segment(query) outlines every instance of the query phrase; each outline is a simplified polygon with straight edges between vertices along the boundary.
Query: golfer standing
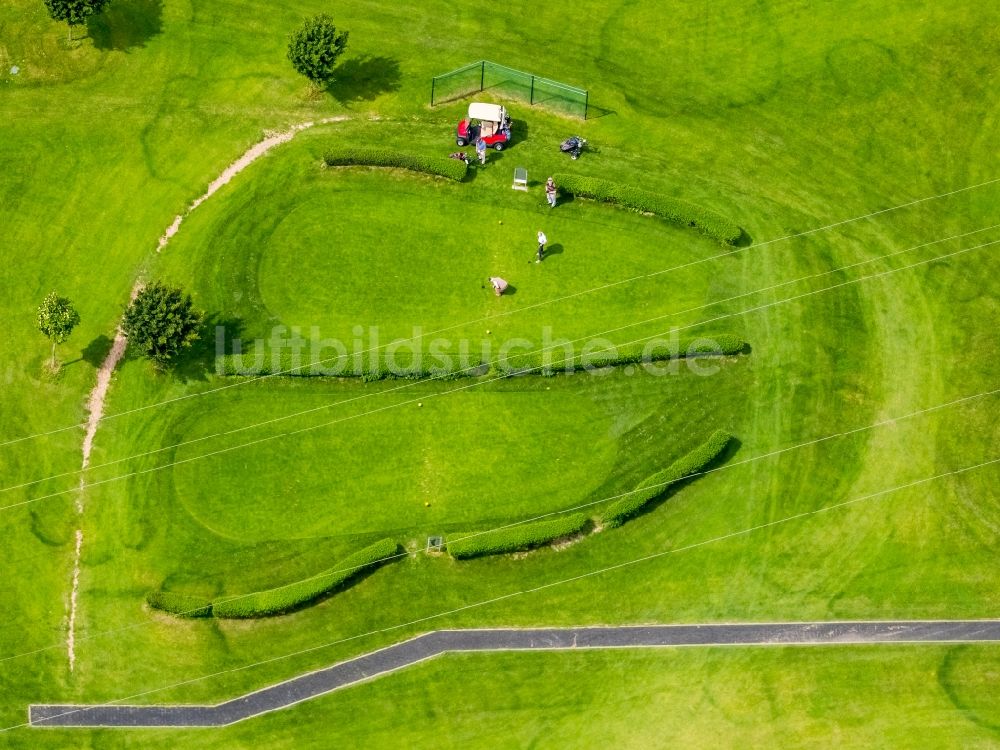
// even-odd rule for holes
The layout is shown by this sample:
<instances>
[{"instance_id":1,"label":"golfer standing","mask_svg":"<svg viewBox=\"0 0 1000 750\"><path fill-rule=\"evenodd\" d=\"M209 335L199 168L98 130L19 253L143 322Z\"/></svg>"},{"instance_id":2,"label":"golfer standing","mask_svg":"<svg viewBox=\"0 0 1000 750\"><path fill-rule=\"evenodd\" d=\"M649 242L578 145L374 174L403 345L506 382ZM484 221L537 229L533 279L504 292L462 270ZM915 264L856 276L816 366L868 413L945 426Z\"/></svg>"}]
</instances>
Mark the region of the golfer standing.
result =
<instances>
[{"instance_id":1,"label":"golfer standing","mask_svg":"<svg viewBox=\"0 0 1000 750\"><path fill-rule=\"evenodd\" d=\"M545 184L545 191L547 200L551 208L556 207L557 193L557 189L552 177L550 175Z\"/></svg>"},{"instance_id":2,"label":"golfer standing","mask_svg":"<svg viewBox=\"0 0 1000 750\"><path fill-rule=\"evenodd\" d=\"M536 263L541 263L544 257L545 247L547 243L547 237L543 231L539 230L537 234L538 247Z\"/></svg>"},{"instance_id":3,"label":"golfer standing","mask_svg":"<svg viewBox=\"0 0 1000 750\"><path fill-rule=\"evenodd\" d=\"M487 149L485 141L483 138L478 138L476 142L476 151L481 165L485 165L486 161L486 155Z\"/></svg>"}]
</instances>

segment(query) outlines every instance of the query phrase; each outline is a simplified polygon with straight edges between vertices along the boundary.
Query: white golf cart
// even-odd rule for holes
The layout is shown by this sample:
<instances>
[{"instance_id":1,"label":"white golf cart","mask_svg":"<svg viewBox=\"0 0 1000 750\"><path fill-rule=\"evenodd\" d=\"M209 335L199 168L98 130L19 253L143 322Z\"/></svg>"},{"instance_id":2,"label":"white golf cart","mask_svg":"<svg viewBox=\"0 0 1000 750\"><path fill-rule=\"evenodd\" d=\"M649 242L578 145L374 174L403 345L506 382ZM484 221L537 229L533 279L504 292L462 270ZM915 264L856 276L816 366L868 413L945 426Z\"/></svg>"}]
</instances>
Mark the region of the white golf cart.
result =
<instances>
[{"instance_id":1,"label":"white golf cart","mask_svg":"<svg viewBox=\"0 0 1000 750\"><path fill-rule=\"evenodd\" d=\"M475 142L479 137L483 138L487 146L499 151L503 149L511 140L511 120L505 108L501 105L474 102L469 105L467 118L460 121L456 129L456 142L459 147Z\"/></svg>"}]
</instances>

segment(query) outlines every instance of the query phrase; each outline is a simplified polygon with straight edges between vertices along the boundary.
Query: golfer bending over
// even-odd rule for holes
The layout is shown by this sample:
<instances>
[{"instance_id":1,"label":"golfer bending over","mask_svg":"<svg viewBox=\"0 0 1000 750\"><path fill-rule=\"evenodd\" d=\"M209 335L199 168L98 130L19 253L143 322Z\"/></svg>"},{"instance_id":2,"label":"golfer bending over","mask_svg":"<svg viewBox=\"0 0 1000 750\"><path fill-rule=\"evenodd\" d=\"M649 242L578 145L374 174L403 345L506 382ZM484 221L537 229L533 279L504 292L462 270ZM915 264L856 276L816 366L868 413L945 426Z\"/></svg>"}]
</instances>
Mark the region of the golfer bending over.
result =
<instances>
[{"instance_id":1,"label":"golfer bending over","mask_svg":"<svg viewBox=\"0 0 1000 750\"><path fill-rule=\"evenodd\" d=\"M493 287L496 296L500 296L508 289L508 282L499 277L490 277L490 282Z\"/></svg>"}]
</instances>

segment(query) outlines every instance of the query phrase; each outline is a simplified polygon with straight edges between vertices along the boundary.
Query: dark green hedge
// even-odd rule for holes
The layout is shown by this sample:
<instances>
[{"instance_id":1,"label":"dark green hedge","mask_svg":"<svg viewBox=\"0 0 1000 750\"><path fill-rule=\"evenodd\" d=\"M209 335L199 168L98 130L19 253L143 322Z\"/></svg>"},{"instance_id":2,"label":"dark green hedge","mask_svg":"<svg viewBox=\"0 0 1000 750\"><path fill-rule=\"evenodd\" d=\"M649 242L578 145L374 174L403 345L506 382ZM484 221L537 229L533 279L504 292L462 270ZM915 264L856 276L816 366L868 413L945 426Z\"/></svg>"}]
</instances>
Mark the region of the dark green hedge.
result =
<instances>
[{"instance_id":1,"label":"dark green hedge","mask_svg":"<svg viewBox=\"0 0 1000 750\"><path fill-rule=\"evenodd\" d=\"M204 599L188 595L167 591L158 590L149 593L146 598L150 607L179 616L196 618L212 616L212 603Z\"/></svg>"},{"instance_id":2,"label":"dark green hedge","mask_svg":"<svg viewBox=\"0 0 1000 750\"><path fill-rule=\"evenodd\" d=\"M394 539L384 539L343 560L331 570L310 578L277 588L253 593L216 602L212 606L212 613L219 618L252 618L280 614L301 606L332 590L362 572L378 565L397 552L398 544Z\"/></svg>"},{"instance_id":3,"label":"dark green hedge","mask_svg":"<svg viewBox=\"0 0 1000 750\"><path fill-rule=\"evenodd\" d=\"M497 374L538 371L548 375L550 371L584 370L584 364L579 353L568 367L564 360L565 354L557 348L547 353L535 352L511 355L505 363L495 362L491 364L476 362L466 366L473 369L457 369L450 373L427 365L402 367L393 372L383 363L371 363L367 353L360 376L354 372L350 363L339 377L359 377L366 381L397 379L425 379L430 378L449 379L484 375L491 370ZM310 365L308 354L303 354L295 361L288 352L283 352L277 364L268 356L258 369L254 360L254 354L250 352L244 355L224 355L217 360L217 373L224 376L281 374L293 377L323 377L334 370L332 361L318 364L319 372ZM658 348L651 353L649 361L655 362L694 356L717 355L734 355L740 353L746 345L744 339L732 334L699 335L681 340L672 348ZM643 343L620 347L613 351L596 353L588 358L588 367L609 367L643 363ZM431 356L424 356L430 362Z\"/></svg>"},{"instance_id":4,"label":"dark green hedge","mask_svg":"<svg viewBox=\"0 0 1000 750\"><path fill-rule=\"evenodd\" d=\"M742 235L742 229L730 220L711 210L686 201L643 190L632 185L619 184L591 177L566 174L555 174L554 179L560 190L577 196L617 204L636 211L654 214L679 225L697 228L703 233L728 245L735 245Z\"/></svg>"},{"instance_id":5,"label":"dark green hedge","mask_svg":"<svg viewBox=\"0 0 1000 750\"><path fill-rule=\"evenodd\" d=\"M373 148L342 148L329 150L324 156L324 161L327 166L371 166L400 168L434 175L457 181L463 180L467 172L467 164L459 160L442 157L432 157L401 153L389 149Z\"/></svg>"},{"instance_id":6,"label":"dark green hedge","mask_svg":"<svg viewBox=\"0 0 1000 750\"><path fill-rule=\"evenodd\" d=\"M457 535L455 541L447 541L447 550L455 559L466 559L480 556L510 553L528 549L542 545L556 539L574 534L582 530L589 520L584 514L575 514L554 519L528 523L487 532Z\"/></svg>"},{"instance_id":7,"label":"dark green hedge","mask_svg":"<svg viewBox=\"0 0 1000 750\"><path fill-rule=\"evenodd\" d=\"M224 355L216 359L216 373L225 376L245 376L270 375L276 373L291 377L330 377L332 372L339 371L336 377L359 377L366 382L384 380L401 379L414 380L434 377L444 379L482 375L488 371L489 366L479 361L470 362L465 369L450 373L434 366L434 358L429 355L422 357L428 362L418 367L398 360L399 367L392 371L385 361L371 363L371 353L365 352L360 373L355 371L351 355L346 355L341 359L336 359L333 352L317 358L325 360L312 365L307 350L295 359L288 351L282 352L276 364L271 356L264 357L264 361L258 366L252 351L241 355Z\"/></svg>"},{"instance_id":8,"label":"dark green hedge","mask_svg":"<svg viewBox=\"0 0 1000 750\"><path fill-rule=\"evenodd\" d=\"M585 364L580 353L567 363L564 352L556 348L546 352L531 352L511 355L505 364L493 363L493 370L498 373L514 373L538 371L542 374L589 368L613 367L629 365L638 365L644 362L644 342L614 348L605 352L598 351L588 356ZM733 334L698 335L680 341L668 348L661 347L651 351L646 361L657 362L689 357L712 355L735 355L744 350L747 341Z\"/></svg>"},{"instance_id":9,"label":"dark green hedge","mask_svg":"<svg viewBox=\"0 0 1000 750\"><path fill-rule=\"evenodd\" d=\"M667 491L671 485L691 475L701 471L723 452L733 437L722 430L713 433L705 443L676 461L665 469L647 478L629 495L611 504L602 515L602 521L605 527L613 528L621 525L641 511L647 504Z\"/></svg>"}]
</instances>

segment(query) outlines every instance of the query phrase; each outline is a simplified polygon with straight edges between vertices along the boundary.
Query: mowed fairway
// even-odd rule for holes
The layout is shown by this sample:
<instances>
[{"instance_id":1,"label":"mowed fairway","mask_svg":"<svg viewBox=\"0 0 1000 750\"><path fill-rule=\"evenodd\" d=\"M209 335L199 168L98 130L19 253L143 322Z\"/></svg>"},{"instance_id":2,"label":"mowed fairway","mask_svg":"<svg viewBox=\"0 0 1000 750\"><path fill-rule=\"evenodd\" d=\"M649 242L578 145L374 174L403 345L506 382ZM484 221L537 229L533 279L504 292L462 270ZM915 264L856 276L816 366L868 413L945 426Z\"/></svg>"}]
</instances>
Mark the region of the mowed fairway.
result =
<instances>
[{"instance_id":1,"label":"mowed fairway","mask_svg":"<svg viewBox=\"0 0 1000 750\"><path fill-rule=\"evenodd\" d=\"M331 11L352 36L339 81L314 97L284 59L285 36L306 15L331 9L309 0L279 6L118 2L71 45L40 3L18 0L0 10L1 313L9 338L0 362L0 443L76 425L135 278L181 284L209 316L202 344L169 375L128 357L117 370L82 491L78 427L0 446L0 489L66 473L3 492L0 747L278 747L467 745L475 747L721 746L990 747L1000 743L1000 707L993 698L999 647L882 646L453 656L234 727L191 732L20 729L28 702L192 702L224 699L431 628L653 622L994 617L999 600L995 575L1000 525L996 387L1000 197L997 12L978 3L712 4L579 2L574 11L520 2L462 14L446 3L378 5L346 1ZM682 328L685 335L733 332L751 343L747 353L659 377L642 371L435 381L287 378L247 382L215 374L215 325L248 342L294 328L347 342L377 326L381 345L415 332L496 348L513 338L630 341ZM511 100L516 143L460 184L395 170L320 167L326 148L362 146L444 157L465 101L427 108L430 77L482 57L590 88L593 118L581 123ZM590 503L595 510L722 428L739 439L717 471L683 486L647 515L564 548L464 562L420 554L428 535L489 528ZM216 598L306 578L385 535L409 553L344 591L290 615L254 621L182 620L148 610L144 596L157 587ZM559 171L604 178L697 202L740 223L753 244L725 249L687 228L577 198L548 210L539 183ZM349 119L304 131L248 168L191 214L160 255L156 238L214 178L267 131L336 114ZM78 303L83 323L61 350L62 374L43 375L48 344L34 329L34 307L53 288ZM73 672L65 651L76 530L83 534ZM578 131L592 146L576 163L558 153L558 141ZM514 166L527 166L533 185L527 196L509 189ZM517 291L497 300L485 284L489 275L504 275ZM535 230L548 232L552 255L533 263Z\"/></svg>"}]
</instances>

